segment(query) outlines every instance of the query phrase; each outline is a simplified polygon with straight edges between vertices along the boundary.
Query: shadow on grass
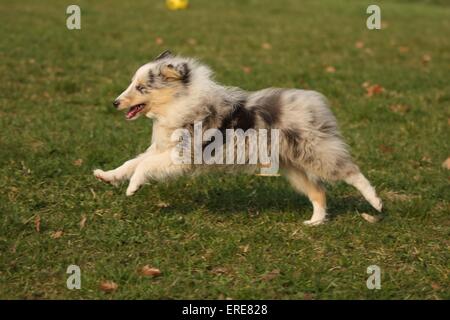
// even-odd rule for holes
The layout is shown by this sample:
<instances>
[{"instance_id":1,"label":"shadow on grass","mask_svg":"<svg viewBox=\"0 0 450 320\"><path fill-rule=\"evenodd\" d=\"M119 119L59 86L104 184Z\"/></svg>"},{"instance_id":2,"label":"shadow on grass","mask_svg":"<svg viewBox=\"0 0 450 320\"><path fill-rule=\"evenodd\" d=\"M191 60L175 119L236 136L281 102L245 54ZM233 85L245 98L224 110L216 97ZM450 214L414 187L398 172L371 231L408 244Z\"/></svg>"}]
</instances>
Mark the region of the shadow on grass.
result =
<instances>
[{"instance_id":1,"label":"shadow on grass","mask_svg":"<svg viewBox=\"0 0 450 320\"><path fill-rule=\"evenodd\" d=\"M249 176L240 177L236 176L211 175L205 177L185 178L167 183L155 185L151 193L158 193L160 198L165 202L171 203L169 207L160 209L169 214L187 214L199 210L203 210L213 214L231 215L236 214L245 214L253 215L261 213L300 213L308 215L312 213L312 206L307 197L294 191L289 185L284 178L264 178ZM373 213L374 211L371 207L357 191L353 191L350 196L348 192L351 188L340 185L327 186L328 205L330 218L347 213L364 212Z\"/></svg>"}]
</instances>

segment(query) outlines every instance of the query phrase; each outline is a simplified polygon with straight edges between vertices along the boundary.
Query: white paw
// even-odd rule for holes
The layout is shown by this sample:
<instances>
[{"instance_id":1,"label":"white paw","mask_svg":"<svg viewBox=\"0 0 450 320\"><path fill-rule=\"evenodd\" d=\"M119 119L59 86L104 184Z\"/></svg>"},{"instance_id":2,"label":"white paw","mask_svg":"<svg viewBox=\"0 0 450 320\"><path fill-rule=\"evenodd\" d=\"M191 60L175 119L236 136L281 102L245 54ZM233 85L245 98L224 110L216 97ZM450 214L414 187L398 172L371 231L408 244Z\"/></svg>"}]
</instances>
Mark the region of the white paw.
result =
<instances>
[{"instance_id":1,"label":"white paw","mask_svg":"<svg viewBox=\"0 0 450 320\"><path fill-rule=\"evenodd\" d=\"M139 186L135 186L130 184L127 189L126 192L126 196L133 196L135 193L139 188Z\"/></svg>"},{"instance_id":2,"label":"white paw","mask_svg":"<svg viewBox=\"0 0 450 320\"><path fill-rule=\"evenodd\" d=\"M98 179L105 182L109 182L108 181L105 176L105 172L103 170L99 169L95 169L93 172L94 176Z\"/></svg>"},{"instance_id":3,"label":"white paw","mask_svg":"<svg viewBox=\"0 0 450 320\"><path fill-rule=\"evenodd\" d=\"M117 186L119 185L119 181L115 180L111 175L104 171L100 169L97 169L93 171L94 176L99 180L103 181L103 182L111 184L115 186Z\"/></svg>"},{"instance_id":4,"label":"white paw","mask_svg":"<svg viewBox=\"0 0 450 320\"><path fill-rule=\"evenodd\" d=\"M379 212L383 211L382 210L382 200L379 198L377 197L373 197L375 198L370 201L372 202L370 202L373 207Z\"/></svg>"},{"instance_id":5,"label":"white paw","mask_svg":"<svg viewBox=\"0 0 450 320\"><path fill-rule=\"evenodd\" d=\"M310 219L312 220L307 220L303 222L304 225L311 226L317 226L322 224L326 222L328 220L325 218L321 219L315 220Z\"/></svg>"}]
</instances>

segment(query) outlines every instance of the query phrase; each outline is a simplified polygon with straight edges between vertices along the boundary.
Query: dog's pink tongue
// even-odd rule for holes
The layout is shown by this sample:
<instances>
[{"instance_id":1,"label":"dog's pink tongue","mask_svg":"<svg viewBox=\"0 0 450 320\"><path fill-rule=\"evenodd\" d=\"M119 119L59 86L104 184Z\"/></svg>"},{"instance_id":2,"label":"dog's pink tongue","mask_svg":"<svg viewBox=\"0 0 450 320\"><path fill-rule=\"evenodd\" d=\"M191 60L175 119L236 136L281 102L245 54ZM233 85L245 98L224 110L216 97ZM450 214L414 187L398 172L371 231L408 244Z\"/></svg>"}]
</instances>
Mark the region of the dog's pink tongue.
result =
<instances>
[{"instance_id":1,"label":"dog's pink tongue","mask_svg":"<svg viewBox=\"0 0 450 320\"><path fill-rule=\"evenodd\" d=\"M138 107L134 107L132 108L127 112L126 117L127 119L131 119L132 118L136 115L139 110L139 108Z\"/></svg>"}]
</instances>

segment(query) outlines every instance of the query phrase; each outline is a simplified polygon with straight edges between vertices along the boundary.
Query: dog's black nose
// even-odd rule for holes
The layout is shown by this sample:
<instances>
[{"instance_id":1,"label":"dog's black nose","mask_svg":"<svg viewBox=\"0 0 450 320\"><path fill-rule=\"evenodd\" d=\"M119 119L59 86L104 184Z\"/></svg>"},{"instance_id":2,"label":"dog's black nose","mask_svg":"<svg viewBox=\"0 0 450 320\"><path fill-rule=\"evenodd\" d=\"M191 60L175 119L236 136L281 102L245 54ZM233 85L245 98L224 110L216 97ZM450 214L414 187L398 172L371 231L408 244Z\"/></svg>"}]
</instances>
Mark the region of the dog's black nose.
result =
<instances>
[{"instance_id":1,"label":"dog's black nose","mask_svg":"<svg viewBox=\"0 0 450 320\"><path fill-rule=\"evenodd\" d=\"M113 105L115 108L119 108L118 107L120 103L120 101L119 100L115 100L113 103Z\"/></svg>"}]
</instances>

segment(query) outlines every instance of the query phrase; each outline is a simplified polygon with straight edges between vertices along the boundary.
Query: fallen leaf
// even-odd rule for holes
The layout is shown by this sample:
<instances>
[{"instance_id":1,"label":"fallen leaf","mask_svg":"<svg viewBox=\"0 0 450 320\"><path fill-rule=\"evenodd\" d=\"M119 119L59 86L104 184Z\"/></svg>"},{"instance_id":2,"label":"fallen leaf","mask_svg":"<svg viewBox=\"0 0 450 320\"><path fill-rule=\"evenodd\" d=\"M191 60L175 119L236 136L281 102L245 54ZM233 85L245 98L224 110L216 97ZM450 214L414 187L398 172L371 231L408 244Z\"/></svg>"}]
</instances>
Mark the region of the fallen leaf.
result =
<instances>
[{"instance_id":1,"label":"fallen leaf","mask_svg":"<svg viewBox=\"0 0 450 320\"><path fill-rule=\"evenodd\" d=\"M63 231L59 230L58 231L52 232L51 237L53 239L57 239L61 237L62 237L63 233Z\"/></svg>"},{"instance_id":2,"label":"fallen leaf","mask_svg":"<svg viewBox=\"0 0 450 320\"><path fill-rule=\"evenodd\" d=\"M406 46L400 46L399 48L398 46L398 51L401 53L406 53L410 51L410 48Z\"/></svg>"},{"instance_id":3,"label":"fallen leaf","mask_svg":"<svg viewBox=\"0 0 450 320\"><path fill-rule=\"evenodd\" d=\"M142 275L147 276L155 277L161 275L161 271L159 269L148 266L150 265L146 265L142 267L141 272Z\"/></svg>"},{"instance_id":4,"label":"fallen leaf","mask_svg":"<svg viewBox=\"0 0 450 320\"><path fill-rule=\"evenodd\" d=\"M35 230L38 232L40 232L41 219L39 215L38 214L35 218L35 222L34 220L35 226Z\"/></svg>"},{"instance_id":5,"label":"fallen leaf","mask_svg":"<svg viewBox=\"0 0 450 320\"><path fill-rule=\"evenodd\" d=\"M359 49L363 48L364 46L364 42L360 41L358 41L355 43L355 47Z\"/></svg>"},{"instance_id":6,"label":"fallen leaf","mask_svg":"<svg viewBox=\"0 0 450 320\"><path fill-rule=\"evenodd\" d=\"M430 54L424 54L422 57L422 63L425 64L429 63L432 59Z\"/></svg>"},{"instance_id":7,"label":"fallen leaf","mask_svg":"<svg viewBox=\"0 0 450 320\"><path fill-rule=\"evenodd\" d=\"M262 43L261 47L264 49L268 50L272 49L272 45L269 43L266 42Z\"/></svg>"},{"instance_id":8,"label":"fallen leaf","mask_svg":"<svg viewBox=\"0 0 450 320\"><path fill-rule=\"evenodd\" d=\"M373 50L369 48L365 48L364 51L365 53L372 56L373 54Z\"/></svg>"},{"instance_id":9,"label":"fallen leaf","mask_svg":"<svg viewBox=\"0 0 450 320\"><path fill-rule=\"evenodd\" d=\"M83 163L83 160L82 159L78 159L73 161L73 165L78 166L76 167L80 167Z\"/></svg>"},{"instance_id":10,"label":"fallen leaf","mask_svg":"<svg viewBox=\"0 0 450 320\"><path fill-rule=\"evenodd\" d=\"M380 151L383 153L388 154L393 153L394 149L392 147L382 144L379 147Z\"/></svg>"},{"instance_id":11,"label":"fallen leaf","mask_svg":"<svg viewBox=\"0 0 450 320\"><path fill-rule=\"evenodd\" d=\"M248 244L246 245L239 246L240 249L243 253L247 253L249 250L249 246Z\"/></svg>"},{"instance_id":12,"label":"fallen leaf","mask_svg":"<svg viewBox=\"0 0 450 320\"><path fill-rule=\"evenodd\" d=\"M188 44L193 46L197 45L197 40L193 38L190 38L187 40Z\"/></svg>"},{"instance_id":13,"label":"fallen leaf","mask_svg":"<svg viewBox=\"0 0 450 320\"><path fill-rule=\"evenodd\" d=\"M433 290L440 290L441 288L441 286L440 285L436 283L432 283L431 286Z\"/></svg>"},{"instance_id":14,"label":"fallen leaf","mask_svg":"<svg viewBox=\"0 0 450 320\"><path fill-rule=\"evenodd\" d=\"M261 280L267 281L271 280L275 278L280 274L280 270L279 269L275 269L267 273L261 277L263 279Z\"/></svg>"},{"instance_id":15,"label":"fallen leaf","mask_svg":"<svg viewBox=\"0 0 450 320\"><path fill-rule=\"evenodd\" d=\"M402 104L393 104L395 105L390 105L389 108L392 112L404 115L405 114L410 110L410 106Z\"/></svg>"},{"instance_id":16,"label":"fallen leaf","mask_svg":"<svg viewBox=\"0 0 450 320\"><path fill-rule=\"evenodd\" d=\"M156 37L155 39L155 43L158 45L162 45L164 42L164 40L160 37Z\"/></svg>"},{"instance_id":17,"label":"fallen leaf","mask_svg":"<svg viewBox=\"0 0 450 320\"><path fill-rule=\"evenodd\" d=\"M335 73L336 71L335 67L331 66L327 66L325 69L326 72L329 73Z\"/></svg>"},{"instance_id":18,"label":"fallen leaf","mask_svg":"<svg viewBox=\"0 0 450 320\"><path fill-rule=\"evenodd\" d=\"M214 274L218 275L225 274L229 273L228 269L227 269L223 267L217 267L213 269L210 271Z\"/></svg>"},{"instance_id":19,"label":"fallen leaf","mask_svg":"<svg viewBox=\"0 0 450 320\"><path fill-rule=\"evenodd\" d=\"M311 293L304 293L303 298L305 300L312 300L314 297L315 296Z\"/></svg>"},{"instance_id":20,"label":"fallen leaf","mask_svg":"<svg viewBox=\"0 0 450 320\"><path fill-rule=\"evenodd\" d=\"M87 219L86 215L82 215L81 220L79 226L80 224L80 229L83 229L85 226Z\"/></svg>"},{"instance_id":21,"label":"fallen leaf","mask_svg":"<svg viewBox=\"0 0 450 320\"><path fill-rule=\"evenodd\" d=\"M156 206L159 208L165 208L170 207L170 204L165 202L159 202Z\"/></svg>"},{"instance_id":22,"label":"fallen leaf","mask_svg":"<svg viewBox=\"0 0 450 320\"><path fill-rule=\"evenodd\" d=\"M450 157L448 158L442 163L442 167L445 169L446 169L450 170Z\"/></svg>"},{"instance_id":23,"label":"fallen leaf","mask_svg":"<svg viewBox=\"0 0 450 320\"><path fill-rule=\"evenodd\" d=\"M364 88L368 88L370 85L370 81L366 81L360 85Z\"/></svg>"},{"instance_id":24,"label":"fallen leaf","mask_svg":"<svg viewBox=\"0 0 450 320\"><path fill-rule=\"evenodd\" d=\"M100 289L101 290L107 293L113 292L113 291L117 290L118 286L115 282L107 280L108 281L103 281L101 282L99 287Z\"/></svg>"},{"instance_id":25,"label":"fallen leaf","mask_svg":"<svg viewBox=\"0 0 450 320\"><path fill-rule=\"evenodd\" d=\"M384 88L381 86L377 84L373 84L375 85L371 85L366 88L367 93L366 94L367 97L371 97L373 96L381 93L384 92Z\"/></svg>"},{"instance_id":26,"label":"fallen leaf","mask_svg":"<svg viewBox=\"0 0 450 320\"><path fill-rule=\"evenodd\" d=\"M370 215L366 213L362 213L361 216L364 219L370 223L376 223L382 220L382 217L380 215L374 216Z\"/></svg>"},{"instance_id":27,"label":"fallen leaf","mask_svg":"<svg viewBox=\"0 0 450 320\"><path fill-rule=\"evenodd\" d=\"M421 159L422 162L425 162L431 164L432 162L432 160L430 156L426 155L424 155Z\"/></svg>"},{"instance_id":28,"label":"fallen leaf","mask_svg":"<svg viewBox=\"0 0 450 320\"><path fill-rule=\"evenodd\" d=\"M243 72L247 74L251 73L252 70L251 67L246 66L242 66L242 68Z\"/></svg>"}]
</instances>

